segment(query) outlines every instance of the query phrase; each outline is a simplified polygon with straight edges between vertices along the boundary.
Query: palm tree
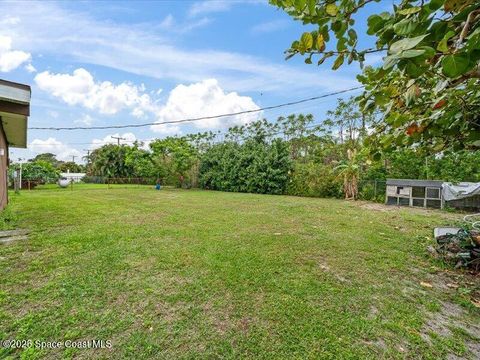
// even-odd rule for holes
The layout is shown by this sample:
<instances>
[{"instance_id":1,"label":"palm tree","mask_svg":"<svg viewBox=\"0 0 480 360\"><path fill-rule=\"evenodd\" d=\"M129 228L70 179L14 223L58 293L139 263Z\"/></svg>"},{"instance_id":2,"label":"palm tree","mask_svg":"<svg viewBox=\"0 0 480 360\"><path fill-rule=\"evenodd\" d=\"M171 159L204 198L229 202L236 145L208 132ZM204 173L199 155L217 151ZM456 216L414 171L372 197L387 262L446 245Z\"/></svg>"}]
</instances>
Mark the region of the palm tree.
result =
<instances>
[{"instance_id":1,"label":"palm tree","mask_svg":"<svg viewBox=\"0 0 480 360\"><path fill-rule=\"evenodd\" d=\"M335 169L338 173L338 176L343 178L343 186L345 195L345 199L349 200L351 199L355 200L358 196L358 184L360 165L357 160L356 151L348 149L347 152L347 160L342 164L338 165Z\"/></svg>"}]
</instances>

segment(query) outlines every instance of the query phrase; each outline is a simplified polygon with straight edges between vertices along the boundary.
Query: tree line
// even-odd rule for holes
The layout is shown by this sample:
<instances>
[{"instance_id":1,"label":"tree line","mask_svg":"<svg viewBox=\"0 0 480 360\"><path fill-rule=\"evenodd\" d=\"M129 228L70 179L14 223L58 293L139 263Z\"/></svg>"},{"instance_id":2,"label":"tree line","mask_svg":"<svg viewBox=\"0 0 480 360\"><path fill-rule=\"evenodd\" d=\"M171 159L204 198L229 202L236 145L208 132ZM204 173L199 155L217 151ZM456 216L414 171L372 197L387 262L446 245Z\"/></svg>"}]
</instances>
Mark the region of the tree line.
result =
<instances>
[{"instance_id":1,"label":"tree line","mask_svg":"<svg viewBox=\"0 0 480 360\"><path fill-rule=\"evenodd\" d=\"M327 118L320 122L316 121L312 115L293 115L278 118L274 121L261 120L230 128L225 134L207 132L154 140L146 146L139 142L128 145L107 144L92 151L83 167L75 168L72 164L57 162L54 156L42 154L29 162L32 169L44 166L47 173L69 167L71 171L84 170L89 177L116 178L148 178L152 184L158 179L162 184L180 187L196 187L214 190L271 194L286 194L304 196L362 198L373 198L372 181L390 178L437 179L448 181L480 181L480 151L450 149L432 155L428 146L405 147L394 151L375 149L381 153L380 157L372 157L372 148L376 146L372 140L371 128L381 114L364 115L354 97L347 100L339 99L336 109L327 113Z\"/></svg>"}]
</instances>

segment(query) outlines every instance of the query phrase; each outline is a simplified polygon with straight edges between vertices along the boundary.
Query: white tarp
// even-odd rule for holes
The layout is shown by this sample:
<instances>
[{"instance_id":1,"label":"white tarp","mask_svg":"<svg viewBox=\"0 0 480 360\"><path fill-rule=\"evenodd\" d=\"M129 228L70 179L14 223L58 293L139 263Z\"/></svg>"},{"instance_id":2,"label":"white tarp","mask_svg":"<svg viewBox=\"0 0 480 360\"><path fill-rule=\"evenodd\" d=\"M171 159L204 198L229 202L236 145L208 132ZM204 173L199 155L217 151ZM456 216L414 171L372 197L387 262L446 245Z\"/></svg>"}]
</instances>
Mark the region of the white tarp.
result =
<instances>
[{"instance_id":1,"label":"white tarp","mask_svg":"<svg viewBox=\"0 0 480 360\"><path fill-rule=\"evenodd\" d=\"M443 189L443 197L445 201L457 200L469 197L476 195L480 195L480 183L462 182L456 184L450 183L443 183L442 187Z\"/></svg>"}]
</instances>

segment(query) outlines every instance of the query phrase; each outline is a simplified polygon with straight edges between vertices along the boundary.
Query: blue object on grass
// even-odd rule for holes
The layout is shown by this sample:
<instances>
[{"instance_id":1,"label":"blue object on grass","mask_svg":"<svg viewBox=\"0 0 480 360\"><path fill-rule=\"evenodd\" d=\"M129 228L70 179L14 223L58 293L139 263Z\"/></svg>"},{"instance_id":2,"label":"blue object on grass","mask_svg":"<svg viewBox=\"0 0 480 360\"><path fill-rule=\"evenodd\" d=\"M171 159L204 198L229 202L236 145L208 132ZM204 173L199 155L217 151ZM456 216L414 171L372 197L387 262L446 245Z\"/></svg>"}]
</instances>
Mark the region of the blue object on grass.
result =
<instances>
[{"instance_id":1,"label":"blue object on grass","mask_svg":"<svg viewBox=\"0 0 480 360\"><path fill-rule=\"evenodd\" d=\"M156 190L160 190L161 189L161 185L160 184L156 184L155 188Z\"/></svg>"}]
</instances>

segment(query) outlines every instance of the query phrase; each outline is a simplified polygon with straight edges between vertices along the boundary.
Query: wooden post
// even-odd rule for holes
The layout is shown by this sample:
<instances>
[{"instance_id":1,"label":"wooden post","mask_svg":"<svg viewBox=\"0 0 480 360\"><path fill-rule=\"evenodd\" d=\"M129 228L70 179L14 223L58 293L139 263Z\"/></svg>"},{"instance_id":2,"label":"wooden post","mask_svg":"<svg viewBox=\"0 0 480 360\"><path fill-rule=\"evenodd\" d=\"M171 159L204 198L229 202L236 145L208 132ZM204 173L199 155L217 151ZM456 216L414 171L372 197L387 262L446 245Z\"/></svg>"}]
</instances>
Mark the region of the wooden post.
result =
<instances>
[{"instance_id":1,"label":"wooden post","mask_svg":"<svg viewBox=\"0 0 480 360\"><path fill-rule=\"evenodd\" d=\"M14 173L14 189L16 194L20 193L19 192L19 177L18 170L15 170Z\"/></svg>"}]
</instances>

